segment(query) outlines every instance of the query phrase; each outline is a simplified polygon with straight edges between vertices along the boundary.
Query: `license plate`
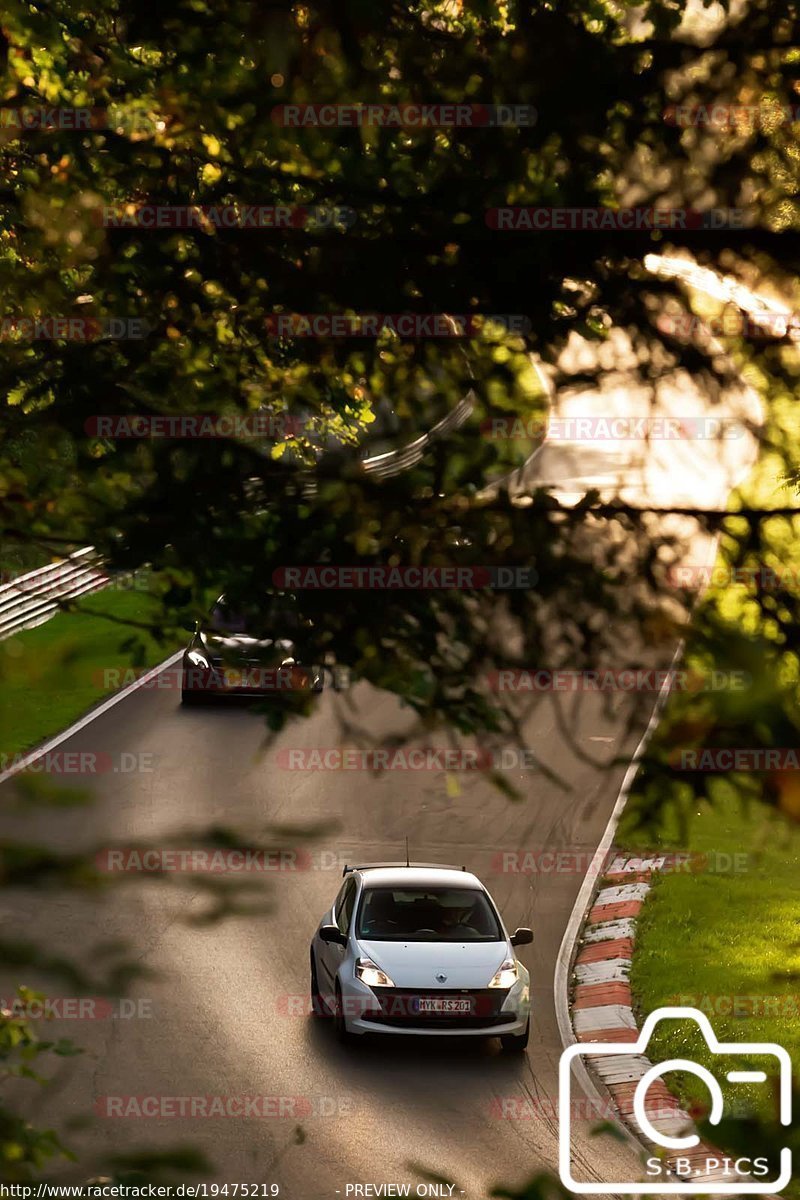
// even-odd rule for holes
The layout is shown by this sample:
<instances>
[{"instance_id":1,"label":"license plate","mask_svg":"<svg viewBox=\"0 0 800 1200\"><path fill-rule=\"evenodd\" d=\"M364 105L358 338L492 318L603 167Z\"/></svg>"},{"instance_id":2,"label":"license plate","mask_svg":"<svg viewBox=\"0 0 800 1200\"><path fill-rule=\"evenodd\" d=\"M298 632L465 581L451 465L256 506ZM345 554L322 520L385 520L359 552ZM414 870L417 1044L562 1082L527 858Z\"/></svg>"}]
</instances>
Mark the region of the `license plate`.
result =
<instances>
[{"instance_id":1,"label":"license plate","mask_svg":"<svg viewBox=\"0 0 800 1200\"><path fill-rule=\"evenodd\" d=\"M227 688L236 689L259 688L261 682L260 677L263 673L257 669L251 668L238 669L226 667L222 674L223 685Z\"/></svg>"},{"instance_id":2,"label":"license plate","mask_svg":"<svg viewBox=\"0 0 800 1200\"><path fill-rule=\"evenodd\" d=\"M419 1013L448 1013L462 1014L471 1012L471 1001L469 997L423 997L418 999L416 1008Z\"/></svg>"}]
</instances>

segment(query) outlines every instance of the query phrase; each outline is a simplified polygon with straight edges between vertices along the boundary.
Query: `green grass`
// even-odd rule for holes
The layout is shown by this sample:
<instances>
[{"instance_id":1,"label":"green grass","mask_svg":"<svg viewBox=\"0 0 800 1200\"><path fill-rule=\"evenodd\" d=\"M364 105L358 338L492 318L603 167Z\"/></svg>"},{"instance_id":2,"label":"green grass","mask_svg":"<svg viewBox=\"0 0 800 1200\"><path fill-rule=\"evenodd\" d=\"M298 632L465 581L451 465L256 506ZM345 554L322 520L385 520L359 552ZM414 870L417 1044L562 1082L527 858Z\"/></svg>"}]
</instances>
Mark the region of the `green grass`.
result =
<instances>
[{"instance_id":1,"label":"green grass","mask_svg":"<svg viewBox=\"0 0 800 1200\"><path fill-rule=\"evenodd\" d=\"M712 806L705 804L691 816L688 850L702 856L691 871L664 874L657 879L638 924L632 973L632 987L638 1020L664 1004L692 1006L706 1013L720 1041L777 1042L788 1050L795 1065L800 1063L800 906L797 899L800 876L800 830L757 803L745 811L737 798L731 795ZM765 1085L728 1084L702 1039L680 1021L657 1026L650 1056L655 1062L674 1057L688 1058L710 1068L721 1083L727 1111L740 1118L752 1111L765 1121L775 1117L774 1097ZM707 1103L705 1086L689 1073L670 1076L667 1081L687 1105ZM710 1139L727 1150L736 1150L736 1131L708 1130ZM753 1056L752 1065L775 1075L775 1066ZM800 1183L795 1182L787 1194L800 1196ZM673 831L664 827L664 842L671 843ZM726 1061L726 1070L737 1065L732 1058Z\"/></svg>"},{"instance_id":2,"label":"green grass","mask_svg":"<svg viewBox=\"0 0 800 1200\"><path fill-rule=\"evenodd\" d=\"M666 873L655 879L638 923L631 978L637 1020L667 1003L695 1007L706 1013L719 1040L735 1042L776 1042L789 1050L797 1079L800 1061L800 827L758 799L764 777L754 779L748 804L723 776L710 789L714 804L698 799L687 784L644 827L636 820L648 812L648 791L640 776L618 831L618 844L632 848L688 850L699 857L693 870ZM738 1064L731 1057L720 1071L702 1038L683 1022L657 1026L650 1056L654 1061L683 1056L709 1068L720 1082L728 1111L738 1118L754 1113L759 1126L741 1119L704 1131L713 1143L730 1152L759 1153L774 1135L767 1128L776 1115L776 1100L765 1085L728 1084L724 1073ZM800 457L793 395L771 396L767 423L774 448L765 449L733 501L758 506L798 505L797 493L784 479L787 463ZM768 618L746 585L711 586L703 601L730 631L775 638ZM758 561L779 570L800 567L800 520L775 517L766 521ZM670 698L651 746L670 745L672 736L685 737L694 715L703 713L703 700L675 694ZM709 1102L705 1086L696 1076L678 1072L665 1080L689 1108ZM787 795L781 802L786 812L800 820L796 785L786 783ZM745 725L759 722L759 690L750 698ZM787 650L779 668L797 679L796 657ZM753 1057L752 1064L775 1076L775 1065ZM785 1195L800 1198L800 1181L793 1181ZM787 1144L786 1131L777 1129L774 1144ZM727 563L724 538L716 566ZM750 382L765 391L764 380L753 374ZM777 671L774 662L763 670Z\"/></svg>"},{"instance_id":3,"label":"green grass","mask_svg":"<svg viewBox=\"0 0 800 1200\"><path fill-rule=\"evenodd\" d=\"M59 551L55 549L50 550L44 546L16 542L0 537L0 581L6 582L23 573L48 565L69 553L69 547L64 547Z\"/></svg>"},{"instance_id":4,"label":"green grass","mask_svg":"<svg viewBox=\"0 0 800 1200\"><path fill-rule=\"evenodd\" d=\"M706 1011L719 1033L737 1039L784 1041L800 1057L800 907L797 900L800 875L800 831L756 804L748 814L733 797L712 806L706 805L691 819L689 850L700 856L695 863L658 878L639 921L632 977L635 996L641 1015L679 997L707 998L696 1006ZM772 1015L736 1015L713 1003L713 996L772 997L794 1016L794 1021Z\"/></svg>"},{"instance_id":5,"label":"green grass","mask_svg":"<svg viewBox=\"0 0 800 1200\"><path fill-rule=\"evenodd\" d=\"M103 613L120 620L146 623L159 621L158 603L146 593L134 590L108 590L81 599L79 611L59 613L43 625L0 642L0 753L8 758L28 749L61 730L114 690L104 673L155 664L177 648L176 644L161 644L148 634L103 617Z\"/></svg>"}]
</instances>

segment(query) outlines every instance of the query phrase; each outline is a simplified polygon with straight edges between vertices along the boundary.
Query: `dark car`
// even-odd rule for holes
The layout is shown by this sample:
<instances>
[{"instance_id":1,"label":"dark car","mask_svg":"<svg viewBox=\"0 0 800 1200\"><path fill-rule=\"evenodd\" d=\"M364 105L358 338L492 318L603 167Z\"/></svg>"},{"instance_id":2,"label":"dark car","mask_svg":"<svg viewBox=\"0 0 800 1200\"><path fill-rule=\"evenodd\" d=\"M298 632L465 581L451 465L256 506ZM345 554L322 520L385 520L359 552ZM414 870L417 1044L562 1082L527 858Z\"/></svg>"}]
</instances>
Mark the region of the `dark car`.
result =
<instances>
[{"instance_id":1,"label":"dark car","mask_svg":"<svg viewBox=\"0 0 800 1200\"><path fill-rule=\"evenodd\" d=\"M311 643L312 623L299 614L294 597L286 592L269 598L258 615L249 618L227 603L224 596L219 597L206 622L199 622L183 657L182 702L191 705L222 696L278 696L297 691L321 692L325 676L324 666L310 662L307 648ZM335 688L342 686L343 673L340 668L333 668L333 683Z\"/></svg>"}]
</instances>

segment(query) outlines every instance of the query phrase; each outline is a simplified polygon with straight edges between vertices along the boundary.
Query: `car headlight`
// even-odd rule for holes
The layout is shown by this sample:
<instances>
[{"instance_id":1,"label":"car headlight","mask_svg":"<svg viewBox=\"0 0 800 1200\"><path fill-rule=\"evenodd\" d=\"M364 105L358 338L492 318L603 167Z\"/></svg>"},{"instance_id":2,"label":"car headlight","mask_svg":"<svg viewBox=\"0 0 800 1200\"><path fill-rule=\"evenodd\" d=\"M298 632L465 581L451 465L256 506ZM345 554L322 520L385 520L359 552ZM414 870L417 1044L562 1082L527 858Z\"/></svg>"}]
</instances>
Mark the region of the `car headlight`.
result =
<instances>
[{"instance_id":1,"label":"car headlight","mask_svg":"<svg viewBox=\"0 0 800 1200\"><path fill-rule=\"evenodd\" d=\"M489 984L489 988L501 988L506 989L512 987L516 982L519 976L519 967L516 959L510 956L502 963L493 977Z\"/></svg>"},{"instance_id":2,"label":"car headlight","mask_svg":"<svg viewBox=\"0 0 800 1200\"><path fill-rule=\"evenodd\" d=\"M210 667L210 663L207 657L202 651L193 649L188 651L187 656L188 660L196 667L206 668L206 669Z\"/></svg>"},{"instance_id":3,"label":"car headlight","mask_svg":"<svg viewBox=\"0 0 800 1200\"><path fill-rule=\"evenodd\" d=\"M394 983L388 975L370 959L366 957L361 957L356 962L355 971L356 977L370 987L395 987Z\"/></svg>"}]
</instances>

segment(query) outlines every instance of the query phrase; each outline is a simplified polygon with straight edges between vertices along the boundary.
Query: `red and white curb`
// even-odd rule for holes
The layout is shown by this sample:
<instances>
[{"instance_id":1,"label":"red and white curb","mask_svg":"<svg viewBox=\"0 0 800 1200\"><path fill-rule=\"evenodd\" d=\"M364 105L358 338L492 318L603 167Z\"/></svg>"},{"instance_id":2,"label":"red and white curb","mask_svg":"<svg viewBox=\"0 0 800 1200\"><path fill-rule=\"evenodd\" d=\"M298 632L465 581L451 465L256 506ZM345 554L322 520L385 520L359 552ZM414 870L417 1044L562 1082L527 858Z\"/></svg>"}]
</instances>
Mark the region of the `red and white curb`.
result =
<instances>
[{"instance_id":1,"label":"red and white curb","mask_svg":"<svg viewBox=\"0 0 800 1200\"><path fill-rule=\"evenodd\" d=\"M573 966L570 1012L575 1039L583 1043L637 1043L639 1030L633 1009L630 978L637 919L651 887L653 875L671 863L670 855L648 858L613 856L585 920ZM592 1057L586 1067L622 1123L651 1154L660 1156L665 1152L644 1130L634 1116L633 1101L637 1084L653 1065L646 1055L635 1052ZM675 1097L659 1079L648 1087L644 1112L654 1128L667 1137L677 1137L697 1132L690 1114L683 1110ZM662 1163L674 1180L691 1175L692 1183L732 1182L730 1169L706 1170L707 1159L724 1161L725 1153L701 1140L692 1150L666 1154ZM682 1160L679 1174L677 1158Z\"/></svg>"}]
</instances>

